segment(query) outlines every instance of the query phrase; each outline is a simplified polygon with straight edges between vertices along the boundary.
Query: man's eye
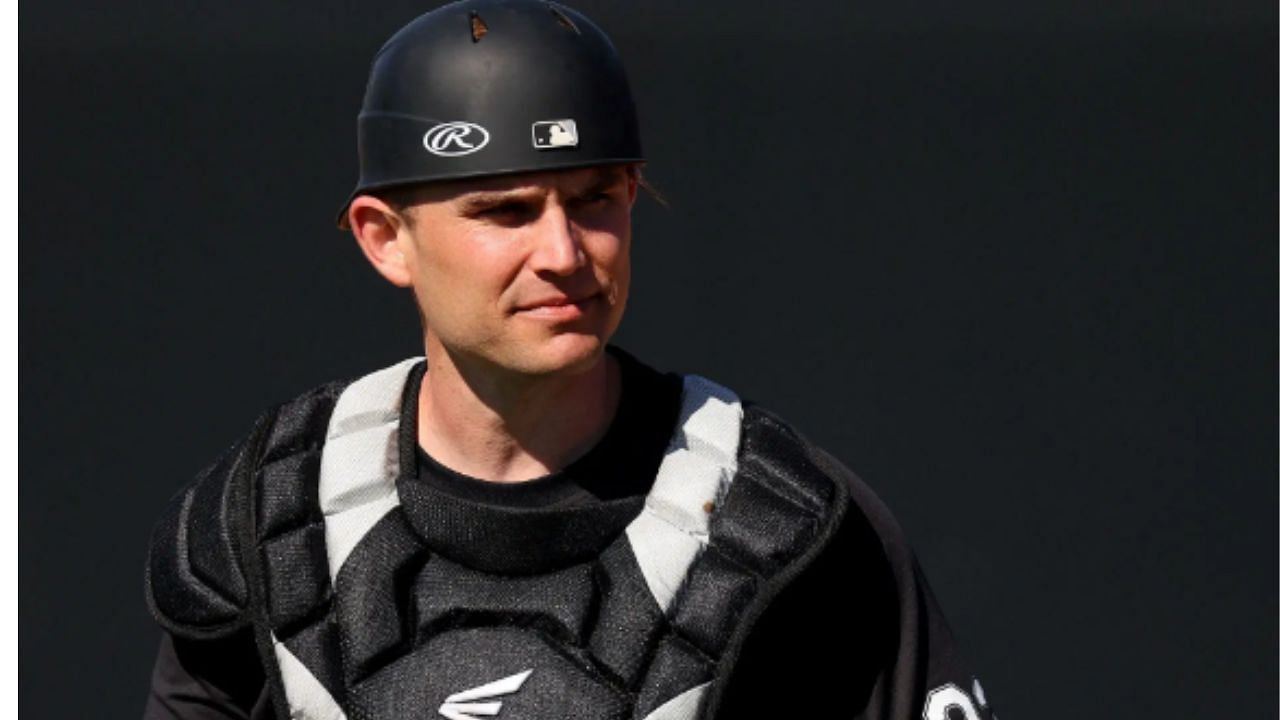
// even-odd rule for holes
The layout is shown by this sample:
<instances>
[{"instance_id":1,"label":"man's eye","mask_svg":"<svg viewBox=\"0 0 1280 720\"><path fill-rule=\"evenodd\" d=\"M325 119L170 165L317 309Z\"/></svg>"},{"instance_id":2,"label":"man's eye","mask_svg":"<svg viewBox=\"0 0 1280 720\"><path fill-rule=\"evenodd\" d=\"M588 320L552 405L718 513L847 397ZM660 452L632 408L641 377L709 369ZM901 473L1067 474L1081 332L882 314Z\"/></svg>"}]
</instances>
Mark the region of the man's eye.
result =
<instances>
[{"instance_id":1,"label":"man's eye","mask_svg":"<svg viewBox=\"0 0 1280 720\"><path fill-rule=\"evenodd\" d=\"M609 191L601 191L586 195L580 199L580 203L587 205L602 205L611 202L614 198L614 194Z\"/></svg>"},{"instance_id":2,"label":"man's eye","mask_svg":"<svg viewBox=\"0 0 1280 720\"><path fill-rule=\"evenodd\" d=\"M517 202L507 202L481 209L476 213L477 217L504 223L522 222L534 216L535 210L529 205Z\"/></svg>"}]
</instances>

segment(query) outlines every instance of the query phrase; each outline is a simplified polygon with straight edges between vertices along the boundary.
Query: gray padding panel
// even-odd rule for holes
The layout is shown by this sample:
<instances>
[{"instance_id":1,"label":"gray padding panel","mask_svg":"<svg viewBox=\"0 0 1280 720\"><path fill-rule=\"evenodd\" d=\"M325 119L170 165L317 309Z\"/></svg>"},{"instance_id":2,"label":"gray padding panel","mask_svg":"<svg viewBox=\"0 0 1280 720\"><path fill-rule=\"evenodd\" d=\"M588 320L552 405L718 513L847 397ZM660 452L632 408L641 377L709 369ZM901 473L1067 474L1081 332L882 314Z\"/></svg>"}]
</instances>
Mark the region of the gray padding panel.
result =
<instances>
[{"instance_id":1,"label":"gray padding panel","mask_svg":"<svg viewBox=\"0 0 1280 720\"><path fill-rule=\"evenodd\" d=\"M737 457L741 428L742 408L737 396L729 390L701 377L689 375L685 378L680 421L641 514L626 530L636 559L657 604L666 612L684 583L685 575L706 544L712 518L722 497L727 493L737 471Z\"/></svg>"}]
</instances>

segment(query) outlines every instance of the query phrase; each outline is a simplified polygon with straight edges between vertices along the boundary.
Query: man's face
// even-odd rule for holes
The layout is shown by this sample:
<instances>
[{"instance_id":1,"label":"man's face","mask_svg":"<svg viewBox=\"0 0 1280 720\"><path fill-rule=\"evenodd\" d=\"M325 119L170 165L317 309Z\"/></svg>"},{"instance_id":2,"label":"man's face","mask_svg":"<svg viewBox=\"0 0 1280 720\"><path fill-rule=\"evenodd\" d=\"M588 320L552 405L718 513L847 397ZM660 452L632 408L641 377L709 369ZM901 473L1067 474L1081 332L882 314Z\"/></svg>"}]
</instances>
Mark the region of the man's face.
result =
<instances>
[{"instance_id":1,"label":"man's face","mask_svg":"<svg viewBox=\"0 0 1280 720\"><path fill-rule=\"evenodd\" d=\"M623 166L614 166L452 182L425 187L405 211L410 221L399 230L397 241L404 253L416 298L425 322L428 354L438 343L461 361L465 358L526 375L584 371L596 361L621 320L629 289L630 214L636 191L635 174Z\"/></svg>"}]
</instances>

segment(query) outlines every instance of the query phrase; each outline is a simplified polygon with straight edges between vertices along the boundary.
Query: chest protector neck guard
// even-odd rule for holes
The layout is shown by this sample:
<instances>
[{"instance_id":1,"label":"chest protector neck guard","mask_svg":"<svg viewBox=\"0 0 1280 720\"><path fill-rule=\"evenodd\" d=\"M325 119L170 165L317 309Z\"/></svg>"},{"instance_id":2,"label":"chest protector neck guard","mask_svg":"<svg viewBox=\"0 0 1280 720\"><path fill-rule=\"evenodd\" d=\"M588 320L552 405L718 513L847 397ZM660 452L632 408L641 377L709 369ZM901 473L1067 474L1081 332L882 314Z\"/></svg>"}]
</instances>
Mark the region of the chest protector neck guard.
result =
<instances>
[{"instance_id":1,"label":"chest protector neck guard","mask_svg":"<svg viewBox=\"0 0 1280 720\"><path fill-rule=\"evenodd\" d=\"M265 414L250 434L181 493L156 529L148 564L148 600L160 624L180 637L221 637L253 626L278 716L319 720L360 719L683 720L712 717L742 642L773 596L820 551L842 516L848 492L814 465L802 440L772 415L741 403L732 392L696 375L684 377L679 419L648 497L608 501L585 508L513 509L474 504L439 493L414 478L417 394L426 363L414 358L349 383L323 386Z\"/></svg>"}]
</instances>

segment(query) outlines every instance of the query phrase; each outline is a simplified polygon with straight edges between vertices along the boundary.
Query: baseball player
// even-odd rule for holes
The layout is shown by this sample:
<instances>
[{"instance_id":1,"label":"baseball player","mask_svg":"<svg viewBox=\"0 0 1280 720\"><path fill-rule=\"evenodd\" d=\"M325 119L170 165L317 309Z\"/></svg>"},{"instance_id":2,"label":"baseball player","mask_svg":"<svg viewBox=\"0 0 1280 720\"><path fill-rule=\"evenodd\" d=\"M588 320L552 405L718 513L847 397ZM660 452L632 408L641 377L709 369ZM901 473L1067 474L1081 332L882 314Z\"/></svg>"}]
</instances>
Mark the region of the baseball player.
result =
<instances>
[{"instance_id":1,"label":"baseball player","mask_svg":"<svg viewBox=\"0 0 1280 720\"><path fill-rule=\"evenodd\" d=\"M144 717L167 718L692 720L696 718L823 717L973 720L992 717L983 689L957 659L950 633L896 523L858 477L779 418L709 378L659 372L609 342L623 315L630 281L630 220L645 161L627 77L609 38L585 16L561 5L534 0L465 0L422 15L397 32L375 56L358 125L360 178L339 215L376 271L412 293L423 321L424 355L308 391L263 413L241 439L182 491L156 526L147 563L147 600L164 633Z\"/></svg>"}]
</instances>

